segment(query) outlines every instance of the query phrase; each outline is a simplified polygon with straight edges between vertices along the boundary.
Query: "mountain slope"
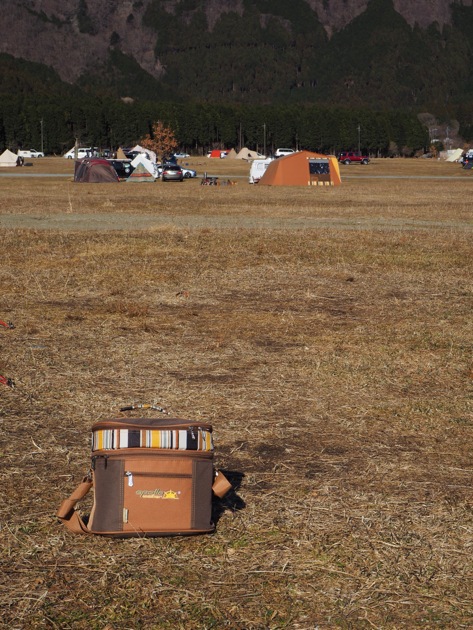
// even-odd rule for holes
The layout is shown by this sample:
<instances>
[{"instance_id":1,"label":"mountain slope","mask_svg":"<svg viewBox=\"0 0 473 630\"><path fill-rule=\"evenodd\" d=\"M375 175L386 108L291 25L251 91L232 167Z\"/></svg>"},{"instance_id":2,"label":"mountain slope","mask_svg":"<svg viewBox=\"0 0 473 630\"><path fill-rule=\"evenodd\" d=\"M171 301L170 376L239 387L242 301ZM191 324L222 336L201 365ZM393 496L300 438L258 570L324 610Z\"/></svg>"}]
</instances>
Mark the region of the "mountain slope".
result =
<instances>
[{"instance_id":1,"label":"mountain slope","mask_svg":"<svg viewBox=\"0 0 473 630\"><path fill-rule=\"evenodd\" d=\"M415 0L290 0L150 0L0 0L2 19L0 23L0 52L52 67L64 81L77 84L87 91L108 95L146 99L199 100L248 103L317 102L408 108L443 107L445 103L460 102L470 93L473 82L472 65L473 39L467 25L473 23L473 0Z\"/></svg>"}]
</instances>

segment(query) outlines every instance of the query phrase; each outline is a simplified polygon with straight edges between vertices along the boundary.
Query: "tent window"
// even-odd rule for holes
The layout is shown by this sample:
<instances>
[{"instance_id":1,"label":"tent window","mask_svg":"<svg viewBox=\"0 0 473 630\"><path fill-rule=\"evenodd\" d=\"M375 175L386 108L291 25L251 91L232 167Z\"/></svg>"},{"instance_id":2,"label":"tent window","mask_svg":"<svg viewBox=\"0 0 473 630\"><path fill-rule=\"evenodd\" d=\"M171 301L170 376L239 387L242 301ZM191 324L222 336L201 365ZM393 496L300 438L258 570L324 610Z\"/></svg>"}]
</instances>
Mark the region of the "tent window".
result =
<instances>
[{"instance_id":1,"label":"tent window","mask_svg":"<svg viewBox=\"0 0 473 630\"><path fill-rule=\"evenodd\" d=\"M330 169L329 160L324 158L309 158L309 185L332 185L330 174Z\"/></svg>"},{"instance_id":2,"label":"tent window","mask_svg":"<svg viewBox=\"0 0 473 630\"><path fill-rule=\"evenodd\" d=\"M309 159L309 171L311 175L329 175L330 171L329 168L329 163L328 159Z\"/></svg>"}]
</instances>

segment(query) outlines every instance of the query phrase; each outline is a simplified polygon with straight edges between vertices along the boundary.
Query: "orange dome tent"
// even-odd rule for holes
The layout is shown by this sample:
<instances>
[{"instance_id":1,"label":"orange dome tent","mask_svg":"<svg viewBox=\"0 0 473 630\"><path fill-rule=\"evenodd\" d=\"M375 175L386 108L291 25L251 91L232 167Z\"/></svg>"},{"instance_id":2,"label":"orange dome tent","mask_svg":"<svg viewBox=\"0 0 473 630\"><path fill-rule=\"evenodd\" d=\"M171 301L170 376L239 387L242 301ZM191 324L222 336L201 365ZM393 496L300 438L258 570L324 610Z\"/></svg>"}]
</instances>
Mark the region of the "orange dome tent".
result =
<instances>
[{"instance_id":1,"label":"orange dome tent","mask_svg":"<svg viewBox=\"0 0 473 630\"><path fill-rule=\"evenodd\" d=\"M336 186L341 184L341 180L338 162L336 157L305 151L300 151L289 155L273 160L268 166L264 174L259 181L258 185L301 186Z\"/></svg>"}]
</instances>

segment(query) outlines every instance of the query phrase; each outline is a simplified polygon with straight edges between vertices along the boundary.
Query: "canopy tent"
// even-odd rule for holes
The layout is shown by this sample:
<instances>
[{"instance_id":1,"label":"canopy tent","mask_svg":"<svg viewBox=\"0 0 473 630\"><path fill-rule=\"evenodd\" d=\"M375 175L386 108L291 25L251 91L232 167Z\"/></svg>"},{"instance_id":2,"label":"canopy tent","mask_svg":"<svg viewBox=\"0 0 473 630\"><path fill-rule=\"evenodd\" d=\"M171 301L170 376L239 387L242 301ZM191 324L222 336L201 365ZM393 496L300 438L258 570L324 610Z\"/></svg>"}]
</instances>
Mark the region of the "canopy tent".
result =
<instances>
[{"instance_id":1,"label":"canopy tent","mask_svg":"<svg viewBox=\"0 0 473 630\"><path fill-rule=\"evenodd\" d=\"M144 154L146 158L147 156L152 163L156 163L157 159L157 157L156 153L149 149L144 148L138 144L133 147L132 147L130 151L135 151Z\"/></svg>"},{"instance_id":2,"label":"canopy tent","mask_svg":"<svg viewBox=\"0 0 473 630\"><path fill-rule=\"evenodd\" d=\"M265 156L255 151L253 151L247 148L248 147L243 147L236 156L236 159L250 160L259 159L263 159L266 157Z\"/></svg>"},{"instance_id":3,"label":"canopy tent","mask_svg":"<svg viewBox=\"0 0 473 630\"><path fill-rule=\"evenodd\" d=\"M338 162L336 157L305 151L300 151L289 155L273 160L268 166L264 174L259 181L258 185L303 186L336 186L341 184L341 180Z\"/></svg>"},{"instance_id":4,"label":"canopy tent","mask_svg":"<svg viewBox=\"0 0 473 630\"><path fill-rule=\"evenodd\" d=\"M447 162L459 162L463 154L463 150L461 149L457 149L450 152L448 152L448 155L446 159Z\"/></svg>"},{"instance_id":5,"label":"canopy tent","mask_svg":"<svg viewBox=\"0 0 473 630\"><path fill-rule=\"evenodd\" d=\"M215 149L211 151L210 151L208 155L208 157L212 158L216 158L220 159L222 156L223 151L219 149Z\"/></svg>"},{"instance_id":6,"label":"canopy tent","mask_svg":"<svg viewBox=\"0 0 473 630\"><path fill-rule=\"evenodd\" d=\"M14 153L7 149L0 155L0 167L13 167L17 166L17 164L18 156Z\"/></svg>"},{"instance_id":7,"label":"canopy tent","mask_svg":"<svg viewBox=\"0 0 473 630\"><path fill-rule=\"evenodd\" d=\"M80 183L118 183L119 181L118 175L113 167L107 160L99 158L83 158L85 159L75 161L74 181Z\"/></svg>"}]
</instances>

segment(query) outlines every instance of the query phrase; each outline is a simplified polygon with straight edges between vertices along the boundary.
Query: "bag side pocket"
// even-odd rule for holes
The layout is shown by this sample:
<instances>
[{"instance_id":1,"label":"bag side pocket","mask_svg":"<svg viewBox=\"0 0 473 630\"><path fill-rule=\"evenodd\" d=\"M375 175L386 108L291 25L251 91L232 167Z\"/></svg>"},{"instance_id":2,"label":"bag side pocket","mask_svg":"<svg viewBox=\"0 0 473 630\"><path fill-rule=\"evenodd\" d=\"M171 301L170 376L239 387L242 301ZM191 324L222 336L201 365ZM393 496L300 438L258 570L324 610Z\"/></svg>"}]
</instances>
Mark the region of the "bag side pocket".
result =
<instances>
[{"instance_id":1,"label":"bag side pocket","mask_svg":"<svg viewBox=\"0 0 473 630\"><path fill-rule=\"evenodd\" d=\"M106 457L96 457L94 463L94 504L89 521L89 529L96 533L108 533L121 532L123 529L123 514L124 492L123 486L124 472L124 461L121 459L110 459Z\"/></svg>"},{"instance_id":2,"label":"bag side pocket","mask_svg":"<svg viewBox=\"0 0 473 630\"><path fill-rule=\"evenodd\" d=\"M213 468L211 461L194 460L192 473L193 481L192 507L191 514L191 528L195 530L210 530L214 527L211 520L212 500L212 490Z\"/></svg>"}]
</instances>

